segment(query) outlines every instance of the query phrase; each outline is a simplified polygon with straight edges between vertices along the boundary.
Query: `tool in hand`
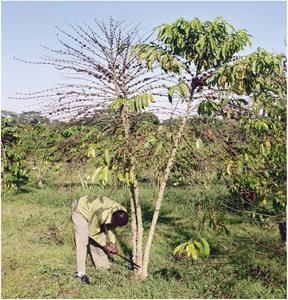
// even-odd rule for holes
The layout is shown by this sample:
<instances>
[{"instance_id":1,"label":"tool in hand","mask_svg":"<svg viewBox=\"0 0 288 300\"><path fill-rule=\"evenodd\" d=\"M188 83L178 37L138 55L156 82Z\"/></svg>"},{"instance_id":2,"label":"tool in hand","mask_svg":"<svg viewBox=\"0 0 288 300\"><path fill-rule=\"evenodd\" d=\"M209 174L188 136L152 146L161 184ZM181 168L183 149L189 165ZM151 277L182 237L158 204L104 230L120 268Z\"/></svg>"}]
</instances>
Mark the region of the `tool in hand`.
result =
<instances>
[{"instance_id":1,"label":"tool in hand","mask_svg":"<svg viewBox=\"0 0 288 300\"><path fill-rule=\"evenodd\" d=\"M139 265L135 263L131 260L115 252L114 254L128 262L135 267L137 268L135 269L139 269L140 267ZM100 227L100 232L98 234L102 233L106 233L109 229L110 227L114 227L113 226L112 224L101 224ZM105 247L101 246L100 244L96 243L98 247L102 249L106 254L107 252L107 250L106 252ZM95 243L94 240L93 242Z\"/></svg>"},{"instance_id":2,"label":"tool in hand","mask_svg":"<svg viewBox=\"0 0 288 300\"><path fill-rule=\"evenodd\" d=\"M131 260L121 255L116 252L114 254L128 262L132 265L137 269L141 267L139 265L135 263ZM98 247L102 249L105 253L107 253L106 249L104 248L106 247L104 247L99 244L97 244Z\"/></svg>"},{"instance_id":3,"label":"tool in hand","mask_svg":"<svg viewBox=\"0 0 288 300\"><path fill-rule=\"evenodd\" d=\"M140 266L139 265L135 263L131 260L117 253L114 254L121 258L125 260L131 264L135 267L136 267L136 269L140 268Z\"/></svg>"}]
</instances>

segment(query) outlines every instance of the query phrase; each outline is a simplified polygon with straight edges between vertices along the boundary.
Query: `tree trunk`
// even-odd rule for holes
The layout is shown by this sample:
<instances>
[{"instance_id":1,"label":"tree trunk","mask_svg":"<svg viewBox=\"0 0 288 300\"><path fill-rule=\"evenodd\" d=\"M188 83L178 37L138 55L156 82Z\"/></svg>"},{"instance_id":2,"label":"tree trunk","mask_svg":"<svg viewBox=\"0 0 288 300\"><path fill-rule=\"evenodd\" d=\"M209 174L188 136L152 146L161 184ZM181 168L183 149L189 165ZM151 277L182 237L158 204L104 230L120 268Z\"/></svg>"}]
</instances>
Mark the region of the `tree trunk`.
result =
<instances>
[{"instance_id":1,"label":"tree trunk","mask_svg":"<svg viewBox=\"0 0 288 300\"><path fill-rule=\"evenodd\" d=\"M142 213L139 198L139 190L137 184L137 180L135 184L134 184L130 187L131 197L134 201L131 201L131 220L134 224L132 226L137 229L133 232L133 230L132 229L133 251L133 262L141 266L142 262L143 250L142 246L143 234ZM139 273L140 274L142 270L141 268L139 269L134 269L134 275L135 277L139 277ZM132 209L134 210L133 217L132 216Z\"/></svg>"},{"instance_id":2,"label":"tree trunk","mask_svg":"<svg viewBox=\"0 0 288 300\"><path fill-rule=\"evenodd\" d=\"M136 213L137 229L137 264L141 266L142 262L143 250L142 242L143 244L143 229L142 216L142 212L140 203L139 198L139 190L136 181L135 194Z\"/></svg>"},{"instance_id":3,"label":"tree trunk","mask_svg":"<svg viewBox=\"0 0 288 300\"><path fill-rule=\"evenodd\" d=\"M130 184L130 191L131 197L130 201L131 209L131 222L132 232L133 262L141 266L143 253L142 244L143 233L142 216L141 208L139 198L139 192L137 183L137 179L133 184ZM131 145L130 140L131 136L130 131L130 125L128 115L128 111L126 103L122 107L121 113L122 123L124 128L124 132L126 145L127 156L124 156L124 160L126 159L127 171L135 171L135 163L132 151L131 152L130 145ZM121 89L126 99L126 86L124 85L120 88L117 82L115 69L113 64L113 76L116 94L118 98L121 97L119 92ZM141 270L134 269L134 274L137 278Z\"/></svg>"},{"instance_id":4,"label":"tree trunk","mask_svg":"<svg viewBox=\"0 0 288 300\"><path fill-rule=\"evenodd\" d=\"M132 259L134 263L138 261L137 256L137 250L136 252L137 246L137 226L136 217L135 206L135 202L132 196L132 192L130 189L131 195L130 201L131 213L131 220L132 238Z\"/></svg>"},{"instance_id":5,"label":"tree trunk","mask_svg":"<svg viewBox=\"0 0 288 300\"><path fill-rule=\"evenodd\" d=\"M281 241L286 243L286 231L287 233L286 228L287 228L286 226L286 222L282 222L278 224L280 236L281 237Z\"/></svg>"},{"instance_id":6,"label":"tree trunk","mask_svg":"<svg viewBox=\"0 0 288 300\"><path fill-rule=\"evenodd\" d=\"M191 95L188 103L185 116L183 118L178 132L168 161L166 167L163 178L160 183L160 186L153 216L148 236L143 259L142 271L140 275L140 279L145 279L148 275L148 268L150 253L151 248L153 239L160 210L167 181L169 177L176 153L179 147L180 142L183 135L184 129L187 123L188 117L191 109L192 101L192 95Z\"/></svg>"},{"instance_id":7,"label":"tree trunk","mask_svg":"<svg viewBox=\"0 0 288 300\"><path fill-rule=\"evenodd\" d=\"M137 179L134 184L130 184L130 191L131 197L130 201L131 209L131 220L132 236L133 258L133 262L141 266L142 262L143 250L142 246L143 234L142 214L141 207L139 199L139 191L137 183ZM123 126L124 126L125 138L127 146L127 150L128 154L126 158L127 162L127 168L135 173L135 164L133 155L130 150L130 137L129 122L127 114L127 108L128 107L124 106L121 113ZM141 270L141 267L140 270L134 269L134 274L137 278Z\"/></svg>"}]
</instances>

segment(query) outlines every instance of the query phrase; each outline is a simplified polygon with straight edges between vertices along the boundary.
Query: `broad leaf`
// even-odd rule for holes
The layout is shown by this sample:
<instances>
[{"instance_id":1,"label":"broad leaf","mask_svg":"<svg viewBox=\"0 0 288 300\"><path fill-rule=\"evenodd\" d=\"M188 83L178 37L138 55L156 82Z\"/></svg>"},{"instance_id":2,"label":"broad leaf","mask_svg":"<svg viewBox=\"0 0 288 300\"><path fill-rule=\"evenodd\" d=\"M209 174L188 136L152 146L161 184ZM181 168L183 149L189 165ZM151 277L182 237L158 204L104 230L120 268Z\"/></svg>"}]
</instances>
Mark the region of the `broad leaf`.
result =
<instances>
[{"instance_id":1,"label":"broad leaf","mask_svg":"<svg viewBox=\"0 0 288 300\"><path fill-rule=\"evenodd\" d=\"M184 243L179 245L174 249L173 253L174 257L176 255L181 255L184 251L186 247L190 242L186 242Z\"/></svg>"},{"instance_id":2,"label":"broad leaf","mask_svg":"<svg viewBox=\"0 0 288 300\"><path fill-rule=\"evenodd\" d=\"M204 253L205 256L209 256L210 254L210 247L208 243L204 238L200 238L201 241L203 245Z\"/></svg>"},{"instance_id":3,"label":"broad leaf","mask_svg":"<svg viewBox=\"0 0 288 300\"><path fill-rule=\"evenodd\" d=\"M195 247L194 242L190 242L187 246L186 249L187 255L192 257L192 259L197 260L198 256L198 252L196 248Z\"/></svg>"},{"instance_id":4,"label":"broad leaf","mask_svg":"<svg viewBox=\"0 0 288 300\"><path fill-rule=\"evenodd\" d=\"M205 255L204 251L204 247L200 242L196 241L194 241L195 246L199 249L199 253L202 255Z\"/></svg>"}]
</instances>

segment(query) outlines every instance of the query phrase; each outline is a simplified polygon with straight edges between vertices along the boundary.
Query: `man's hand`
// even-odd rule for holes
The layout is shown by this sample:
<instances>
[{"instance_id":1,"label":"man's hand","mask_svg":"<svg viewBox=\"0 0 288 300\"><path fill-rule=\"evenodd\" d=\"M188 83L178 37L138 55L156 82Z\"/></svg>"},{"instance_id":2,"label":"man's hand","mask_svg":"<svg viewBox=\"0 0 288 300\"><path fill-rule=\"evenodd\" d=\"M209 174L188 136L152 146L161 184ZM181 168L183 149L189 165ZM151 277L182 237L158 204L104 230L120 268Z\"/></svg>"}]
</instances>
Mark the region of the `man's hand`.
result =
<instances>
[{"instance_id":1,"label":"man's hand","mask_svg":"<svg viewBox=\"0 0 288 300\"><path fill-rule=\"evenodd\" d=\"M111 255L116 254L116 246L115 244L112 244L104 246L104 250L107 254Z\"/></svg>"}]
</instances>

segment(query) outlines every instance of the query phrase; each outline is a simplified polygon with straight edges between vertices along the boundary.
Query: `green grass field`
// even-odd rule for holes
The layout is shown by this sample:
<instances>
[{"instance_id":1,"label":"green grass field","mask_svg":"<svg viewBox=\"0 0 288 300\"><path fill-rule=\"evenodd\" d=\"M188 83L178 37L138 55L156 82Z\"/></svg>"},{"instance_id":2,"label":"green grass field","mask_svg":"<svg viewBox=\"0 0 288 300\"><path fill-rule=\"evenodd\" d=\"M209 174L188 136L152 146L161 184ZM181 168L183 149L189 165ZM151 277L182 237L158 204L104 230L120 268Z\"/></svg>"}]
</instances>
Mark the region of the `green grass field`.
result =
<instances>
[{"instance_id":1,"label":"green grass field","mask_svg":"<svg viewBox=\"0 0 288 300\"><path fill-rule=\"evenodd\" d=\"M194 205L199 196L197 191L169 188L165 195L165 200L160 217L151 255L149 278L144 282L133 281L131 270L125 261L115 257L112 269L108 273L94 270L90 257L87 259L88 273L92 282L91 286L83 286L74 278L75 266L75 249L73 237L73 229L70 217L70 207L72 200L86 193L78 187L72 191L63 187L54 187L17 194L10 193L2 195L2 298L203 298L272 298L279 299L286 298L286 255L278 255L279 238L276 226L269 230L258 226L252 222L243 222L229 214L225 214L227 227L230 231L230 235L207 228L202 233L209 243L212 250L211 257L195 262L185 260L181 261L175 259L172 254L175 246L197 236L201 211ZM146 230L152 217L152 201L155 192L147 187L143 187L142 192L144 223ZM119 230L119 251L126 255L131 252L130 237L130 226ZM88 193L103 193L128 206L127 190L114 191L96 188ZM212 191L210 197L214 197Z\"/></svg>"}]
</instances>

